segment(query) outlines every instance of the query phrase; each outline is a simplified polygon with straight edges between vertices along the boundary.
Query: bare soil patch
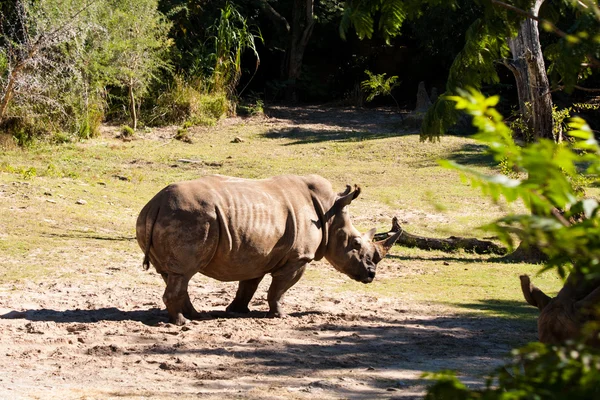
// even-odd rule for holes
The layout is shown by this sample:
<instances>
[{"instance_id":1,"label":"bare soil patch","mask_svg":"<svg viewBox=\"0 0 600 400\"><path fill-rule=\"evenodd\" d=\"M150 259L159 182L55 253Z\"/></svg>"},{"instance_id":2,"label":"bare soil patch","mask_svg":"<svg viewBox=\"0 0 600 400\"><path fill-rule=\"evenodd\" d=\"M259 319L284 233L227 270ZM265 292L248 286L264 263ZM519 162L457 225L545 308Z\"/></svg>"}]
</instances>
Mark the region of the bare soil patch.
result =
<instances>
[{"instance_id":1,"label":"bare soil patch","mask_svg":"<svg viewBox=\"0 0 600 400\"><path fill-rule=\"evenodd\" d=\"M263 283L251 305L253 311L247 316L229 315L223 311L235 292L235 284L219 282L200 277L194 281L190 292L204 319L178 327L166 323L167 317L160 300L163 288L158 284L132 287L130 277L118 276L128 274L148 274L139 268L114 272L114 279L93 284L59 281L5 286L0 294L0 362L2 394L8 398L64 399L69 398L190 398L200 396L208 398L353 398L421 398L427 384L421 377L422 371L459 370L464 381L472 385L481 385L484 373L502 362L515 341L534 338L535 332L519 323L490 317L458 315L439 305L413 304L394 298L375 297L367 294L335 292L336 282L346 279L324 264L318 263L311 268L317 270L323 285L301 280L286 296L285 309L290 315L283 319L268 319L265 294L268 282ZM388 260L380 269L378 280L400 273L422 273Z\"/></svg>"}]
</instances>

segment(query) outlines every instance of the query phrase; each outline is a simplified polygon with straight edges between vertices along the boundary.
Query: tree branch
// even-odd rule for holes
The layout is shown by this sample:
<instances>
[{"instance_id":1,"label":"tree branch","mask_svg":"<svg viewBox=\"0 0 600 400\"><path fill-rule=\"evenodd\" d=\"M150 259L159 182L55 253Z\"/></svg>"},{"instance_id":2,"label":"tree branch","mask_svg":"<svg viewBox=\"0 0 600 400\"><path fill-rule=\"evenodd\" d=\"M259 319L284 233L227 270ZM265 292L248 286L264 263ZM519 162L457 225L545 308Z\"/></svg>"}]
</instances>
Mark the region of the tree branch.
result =
<instances>
[{"instance_id":1,"label":"tree branch","mask_svg":"<svg viewBox=\"0 0 600 400\"><path fill-rule=\"evenodd\" d=\"M283 27L287 34L290 32L290 26L286 18L280 14L269 4L267 0L255 0L255 1L271 20L279 27Z\"/></svg>"},{"instance_id":2,"label":"tree branch","mask_svg":"<svg viewBox=\"0 0 600 400\"><path fill-rule=\"evenodd\" d=\"M490 253L502 255L506 254L507 249L490 241L475 239L477 238L468 238L452 236L445 239L431 238L410 234L400 226L398 220L395 216L392 221L393 226L390 232L375 235L375 240L383 240L390 236L390 234L401 231L403 232L395 244L407 247L414 247L425 250L437 250L450 252L462 249L467 252L473 252L479 254L490 254Z\"/></svg>"},{"instance_id":3,"label":"tree branch","mask_svg":"<svg viewBox=\"0 0 600 400\"><path fill-rule=\"evenodd\" d=\"M566 39L569 35L565 32L560 29L555 25L551 22L545 19L541 18L530 12L521 9L512 5L503 2L498 0L490 0L491 3L512 11L519 14L527 17L541 23L548 28L553 32L562 38ZM591 64L592 64L596 67L600 67L600 62L591 55L587 54Z\"/></svg>"},{"instance_id":4,"label":"tree branch","mask_svg":"<svg viewBox=\"0 0 600 400\"><path fill-rule=\"evenodd\" d=\"M552 31L562 38L567 38L568 34L557 27L551 22L545 19L539 17L534 14L511 5L498 0L491 0L491 3L495 4L506 9L513 11L519 14L527 17L541 23L547 27Z\"/></svg>"}]
</instances>

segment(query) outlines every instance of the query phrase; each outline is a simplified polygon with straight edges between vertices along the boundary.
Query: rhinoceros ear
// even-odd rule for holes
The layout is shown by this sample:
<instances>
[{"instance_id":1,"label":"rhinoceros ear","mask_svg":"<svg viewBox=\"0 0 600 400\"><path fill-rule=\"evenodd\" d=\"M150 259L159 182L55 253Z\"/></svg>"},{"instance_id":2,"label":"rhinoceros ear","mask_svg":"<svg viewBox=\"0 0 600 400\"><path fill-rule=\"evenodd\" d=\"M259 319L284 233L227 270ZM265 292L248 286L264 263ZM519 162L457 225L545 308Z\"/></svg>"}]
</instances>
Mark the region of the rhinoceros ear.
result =
<instances>
[{"instance_id":1,"label":"rhinoceros ear","mask_svg":"<svg viewBox=\"0 0 600 400\"><path fill-rule=\"evenodd\" d=\"M525 298L527 302L531 305L537 307L541 311L547 306L551 299L551 298L542 291L532 284L528 275L521 275L520 278L522 291Z\"/></svg>"},{"instance_id":2,"label":"rhinoceros ear","mask_svg":"<svg viewBox=\"0 0 600 400\"><path fill-rule=\"evenodd\" d=\"M391 248L396 242L402 234L404 232L401 230L397 232L396 232L387 238L380 241L374 243L378 251L380 257L383 259Z\"/></svg>"},{"instance_id":3,"label":"rhinoceros ear","mask_svg":"<svg viewBox=\"0 0 600 400\"><path fill-rule=\"evenodd\" d=\"M356 184L355 186L355 190L351 192L348 190L349 186L347 188L346 192L349 192L348 193L341 196L335 201L334 207L335 207L339 210L340 210L351 203L352 201L358 197L361 191L360 186L359 188Z\"/></svg>"},{"instance_id":4,"label":"rhinoceros ear","mask_svg":"<svg viewBox=\"0 0 600 400\"><path fill-rule=\"evenodd\" d=\"M365 233L363 236L367 241L372 241L376 233L376 228L372 228L372 229Z\"/></svg>"}]
</instances>

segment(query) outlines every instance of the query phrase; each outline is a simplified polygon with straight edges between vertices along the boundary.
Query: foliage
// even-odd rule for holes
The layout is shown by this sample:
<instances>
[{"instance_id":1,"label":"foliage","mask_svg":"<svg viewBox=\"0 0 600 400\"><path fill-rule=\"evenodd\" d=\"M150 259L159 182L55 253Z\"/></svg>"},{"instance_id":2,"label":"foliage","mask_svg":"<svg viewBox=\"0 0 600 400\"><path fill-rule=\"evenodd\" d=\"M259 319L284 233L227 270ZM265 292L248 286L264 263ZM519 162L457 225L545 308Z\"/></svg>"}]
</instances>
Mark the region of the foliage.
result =
<instances>
[{"instance_id":1,"label":"foliage","mask_svg":"<svg viewBox=\"0 0 600 400\"><path fill-rule=\"evenodd\" d=\"M449 161L442 161L443 165L457 169L471 178L472 184L479 187L496 201L501 195L511 203L520 198L531 212L526 214L508 215L487 227L498 234L501 239L512 247L515 233L525 243L537 246L549 257L544 269L556 268L563 277L574 268L590 277L600 273L600 207L597 200L584 197L575 183L582 172L597 178L600 168L600 146L586 122L576 117L569 122L571 140L560 143L544 139L522 148L515 144L512 132L494 108L500 99L496 96L488 98L474 90L450 98L458 109L464 110L473 117L473 124L479 129L475 138L488 146L488 152L499 162L503 162L506 168L520 173L511 177L499 174L487 175ZM450 374L435 375L437 382L429 391L427 399L461 398L466 399L532 398L532 394L540 398L596 398L600 393L600 354L581 344L568 343L563 346L552 346L535 343L515 351L516 361L504 370L500 370L493 376L499 381L489 380L487 388L481 391L470 391ZM518 367L524 363L525 372Z\"/></svg>"},{"instance_id":2,"label":"foliage","mask_svg":"<svg viewBox=\"0 0 600 400\"><path fill-rule=\"evenodd\" d=\"M165 70L170 70L171 65L167 58L168 52L171 42L168 36L170 25L161 13L157 11L157 0L138 0L116 1L105 1L105 7L102 11L100 20L110 38L100 50L97 56L102 61L101 72L103 84L126 88L128 92L128 101L134 130L137 124L136 113L137 109L136 98L144 96L152 80L160 79L159 72Z\"/></svg>"},{"instance_id":3,"label":"foliage","mask_svg":"<svg viewBox=\"0 0 600 400\"><path fill-rule=\"evenodd\" d=\"M127 125L123 125L121 128L121 138L131 138L135 136L135 131L131 127Z\"/></svg>"},{"instance_id":4,"label":"foliage","mask_svg":"<svg viewBox=\"0 0 600 400\"><path fill-rule=\"evenodd\" d=\"M429 110L423 123L421 131L422 139L434 139L444 134L458 119L458 115L451 104L447 102L447 97L457 95L457 88L472 87L480 89L485 84L498 83L499 77L496 68L508 55L507 39L516 36L517 28L531 5L531 1L523 0L501 2L491 1L474 2L480 7L480 18L472 24L467 33L464 46L453 62L446 84L446 91ZM556 34L559 40L547 48L547 55L550 60L549 74L555 86L560 85L570 92L577 83L591 75L590 62L598 65L597 59L600 54L600 12L597 5L591 1L582 2L570 0L552 6L553 15L559 17L567 13L567 10L577 10L575 21L568 32L561 31L550 21L543 18L541 24L543 28ZM366 2L358 0L347 0L340 31L343 36L350 27L355 28L359 38L371 38L375 30L375 21L379 21L378 28L387 41L400 33L405 20L419 18L426 6L443 6L455 9L460 4L456 1L441 2L436 0L422 1L378 1ZM502 8L499 3L508 6Z\"/></svg>"},{"instance_id":5,"label":"foliage","mask_svg":"<svg viewBox=\"0 0 600 400\"><path fill-rule=\"evenodd\" d=\"M251 50L256 58L256 65L255 69L258 69L260 61L259 55L255 43L257 39L263 41L260 31L253 33L248 25L246 20L231 2L227 2L221 12L220 17L209 30L214 32L212 39L214 47L214 52L212 56L214 59L214 67L212 73L212 91L220 92L225 91L232 97L241 76L241 61L242 53L247 49Z\"/></svg>"},{"instance_id":6,"label":"foliage","mask_svg":"<svg viewBox=\"0 0 600 400\"><path fill-rule=\"evenodd\" d=\"M79 95L81 88L81 78L74 66L74 57L82 47L82 42L78 38L85 38L92 29L93 23L88 20L88 16L93 12L94 3L83 0L72 0L68 1L48 0L33 1L19 0L8 11L9 19L0 14L0 122L7 119L22 119L20 126L28 125L30 120L35 125L45 126L45 129L36 129L35 135L42 131L59 131L61 126L73 131L79 131L82 124L80 111L83 107ZM16 131L12 131L16 136L21 134Z\"/></svg>"},{"instance_id":7,"label":"foliage","mask_svg":"<svg viewBox=\"0 0 600 400\"><path fill-rule=\"evenodd\" d=\"M230 108L230 102L227 98L226 94L222 92L215 92L208 94L206 90L199 81L191 82L187 81L180 76L176 76L171 85L157 98L155 108L151 111L152 117L150 120L153 124L161 125L174 124L182 124L187 121L194 125L212 125L220 118L227 113Z\"/></svg>"},{"instance_id":8,"label":"foliage","mask_svg":"<svg viewBox=\"0 0 600 400\"><path fill-rule=\"evenodd\" d=\"M425 375L437 382L429 388L425 400L455 399L459 400L482 399L492 400L497 399L578 399L583 400L597 398L600 394L600 382L599 378L600 364L600 353L596 350L584 346L580 344L570 343L563 346L544 345L540 343L532 343L520 349L513 351L514 360L509 364L497 370L493 379L488 379L486 388L477 390L470 390L450 371Z\"/></svg>"},{"instance_id":9,"label":"foliage","mask_svg":"<svg viewBox=\"0 0 600 400\"><path fill-rule=\"evenodd\" d=\"M382 33L383 37L388 43L392 38L400 33L402 26L406 19L416 17L420 15L425 4L437 5L444 3L450 7L456 7L456 1L428 0L424 1L418 0L376 0L370 1L352 0L348 0L344 9L343 17L340 27L340 34L344 39L348 30L352 27L354 27L360 39L371 38L375 31L375 21L378 20L377 29Z\"/></svg>"},{"instance_id":10,"label":"foliage","mask_svg":"<svg viewBox=\"0 0 600 400\"><path fill-rule=\"evenodd\" d=\"M37 1L19 0L10 12L14 19L0 19L0 121L5 118L33 119L37 125L45 126L45 133L69 132L81 138L88 138L97 134L99 125L104 117L106 92L112 87L123 86L131 89L129 99L143 95L150 81L157 78L156 72L169 66L166 59L169 42L166 36L169 26L156 10L156 0L118 2L111 0L43 0Z\"/></svg>"},{"instance_id":11,"label":"foliage","mask_svg":"<svg viewBox=\"0 0 600 400\"><path fill-rule=\"evenodd\" d=\"M386 78L386 73L378 74L374 74L368 70L365 71L369 78L361 82L361 86L368 94L366 101L368 102L372 101L375 97L380 95L392 97L398 108L400 108L398 103L392 94L392 91L401 83L397 82L398 76L393 76Z\"/></svg>"}]
</instances>

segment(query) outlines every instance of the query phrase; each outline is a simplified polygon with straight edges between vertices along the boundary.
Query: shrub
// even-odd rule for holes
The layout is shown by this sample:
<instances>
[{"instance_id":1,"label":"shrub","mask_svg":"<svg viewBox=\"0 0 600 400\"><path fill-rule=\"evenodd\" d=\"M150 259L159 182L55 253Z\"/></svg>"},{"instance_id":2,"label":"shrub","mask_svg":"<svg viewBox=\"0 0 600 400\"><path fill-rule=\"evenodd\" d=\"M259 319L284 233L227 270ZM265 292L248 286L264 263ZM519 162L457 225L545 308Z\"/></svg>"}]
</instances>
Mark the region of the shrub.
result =
<instances>
[{"instance_id":1,"label":"shrub","mask_svg":"<svg viewBox=\"0 0 600 400\"><path fill-rule=\"evenodd\" d=\"M180 77L175 77L172 86L165 91L158 99L150 123L160 125L191 123L193 125L212 125L228 111L230 106L225 93L205 94L199 83L194 84L190 84Z\"/></svg>"}]
</instances>

